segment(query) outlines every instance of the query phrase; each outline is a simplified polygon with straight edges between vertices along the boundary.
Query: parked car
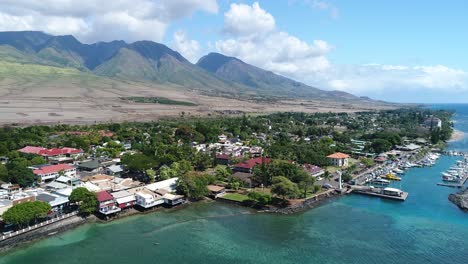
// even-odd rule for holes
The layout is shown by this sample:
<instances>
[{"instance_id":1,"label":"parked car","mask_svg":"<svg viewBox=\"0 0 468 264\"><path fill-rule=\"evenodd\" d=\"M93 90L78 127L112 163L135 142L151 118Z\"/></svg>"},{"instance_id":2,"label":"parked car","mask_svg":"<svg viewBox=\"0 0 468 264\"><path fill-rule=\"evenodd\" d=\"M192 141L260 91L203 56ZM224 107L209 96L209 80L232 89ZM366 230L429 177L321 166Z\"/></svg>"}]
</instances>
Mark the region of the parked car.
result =
<instances>
[{"instance_id":1,"label":"parked car","mask_svg":"<svg viewBox=\"0 0 468 264\"><path fill-rule=\"evenodd\" d=\"M331 184L327 183L326 183L322 185L322 188L329 189L333 188L333 186Z\"/></svg>"}]
</instances>

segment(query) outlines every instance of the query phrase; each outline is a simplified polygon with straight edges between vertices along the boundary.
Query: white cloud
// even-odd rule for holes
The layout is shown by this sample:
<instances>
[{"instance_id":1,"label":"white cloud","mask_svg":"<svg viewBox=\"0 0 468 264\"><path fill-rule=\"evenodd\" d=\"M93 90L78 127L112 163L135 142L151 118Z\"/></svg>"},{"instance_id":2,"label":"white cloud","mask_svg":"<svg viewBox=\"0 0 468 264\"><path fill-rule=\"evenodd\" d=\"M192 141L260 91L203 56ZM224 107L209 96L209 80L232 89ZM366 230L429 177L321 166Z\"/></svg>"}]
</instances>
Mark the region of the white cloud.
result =
<instances>
[{"instance_id":1,"label":"white cloud","mask_svg":"<svg viewBox=\"0 0 468 264\"><path fill-rule=\"evenodd\" d=\"M106 1L82 0L78 3L73 0L1 0L0 5L0 30L4 31L11 30L39 30L54 34L72 34L85 42L93 42L103 40L123 39L129 41L140 40L144 39L148 40L161 41L169 24L175 20L192 15L195 11L203 11L211 13L218 13L217 0L122 0Z\"/></svg>"},{"instance_id":2,"label":"white cloud","mask_svg":"<svg viewBox=\"0 0 468 264\"><path fill-rule=\"evenodd\" d=\"M230 8L225 14L225 31L231 32L231 37L227 39L216 41L215 46L218 51L227 55L234 56L246 61L259 67L292 77L297 77L305 75L312 71L319 71L329 67L329 63L325 55L331 50L331 46L326 42L322 40L316 40L312 43L308 43L296 37L276 29L273 16L261 8L259 4L256 2L251 6L244 4L232 4Z\"/></svg>"},{"instance_id":3,"label":"white cloud","mask_svg":"<svg viewBox=\"0 0 468 264\"><path fill-rule=\"evenodd\" d=\"M179 30L174 33L173 40L171 44L171 47L180 53L186 58L193 63L195 63L200 57L201 48L199 44L196 40L190 40L187 35L185 31Z\"/></svg>"},{"instance_id":4,"label":"white cloud","mask_svg":"<svg viewBox=\"0 0 468 264\"><path fill-rule=\"evenodd\" d=\"M225 29L230 28L231 35L226 39L220 40L215 43L216 50L230 56L234 56L254 65L283 75L322 89L346 91L358 95L393 101L417 102L444 101L459 101L466 102L468 98L468 72L440 65L432 66L417 66L377 64L349 65L331 64L326 56L334 49L326 41L318 40L308 43L285 32L279 31L273 23L268 26L263 26L266 17L272 17L267 20L274 22L274 18L255 2L252 6L241 4L231 5L231 9L225 14ZM243 31L239 29L233 30L234 25L243 25L232 23L241 20L248 21L256 30ZM332 10L333 6L325 1L314 1L317 9Z\"/></svg>"},{"instance_id":5,"label":"white cloud","mask_svg":"<svg viewBox=\"0 0 468 264\"><path fill-rule=\"evenodd\" d=\"M268 13L260 7L259 3L255 2L251 6L244 4L231 4L229 11L224 14L224 31L235 36L249 36L257 34L260 32L266 33L275 30L275 21L272 15Z\"/></svg>"}]
</instances>

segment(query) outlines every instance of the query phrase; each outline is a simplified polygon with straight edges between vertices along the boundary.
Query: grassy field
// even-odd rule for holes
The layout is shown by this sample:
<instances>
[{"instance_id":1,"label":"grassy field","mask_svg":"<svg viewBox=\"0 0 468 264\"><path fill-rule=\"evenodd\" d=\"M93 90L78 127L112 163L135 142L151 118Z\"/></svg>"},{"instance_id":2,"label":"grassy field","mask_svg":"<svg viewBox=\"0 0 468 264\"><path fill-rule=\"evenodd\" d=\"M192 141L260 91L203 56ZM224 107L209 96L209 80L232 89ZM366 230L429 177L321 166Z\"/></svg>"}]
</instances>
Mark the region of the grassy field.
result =
<instances>
[{"instance_id":1,"label":"grassy field","mask_svg":"<svg viewBox=\"0 0 468 264\"><path fill-rule=\"evenodd\" d=\"M242 202L249 199L248 196L242 194L234 193L229 193L225 195L224 194L223 198L229 200L240 202Z\"/></svg>"}]
</instances>

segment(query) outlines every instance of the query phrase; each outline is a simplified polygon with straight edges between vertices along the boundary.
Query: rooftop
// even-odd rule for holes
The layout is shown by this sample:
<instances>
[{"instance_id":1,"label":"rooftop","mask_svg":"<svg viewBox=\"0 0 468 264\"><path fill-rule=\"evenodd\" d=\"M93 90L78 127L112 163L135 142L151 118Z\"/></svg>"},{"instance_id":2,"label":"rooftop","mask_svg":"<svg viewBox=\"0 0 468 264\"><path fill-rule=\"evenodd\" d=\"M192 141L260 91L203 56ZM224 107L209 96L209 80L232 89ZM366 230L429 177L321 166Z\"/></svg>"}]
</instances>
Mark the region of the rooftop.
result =
<instances>
[{"instance_id":1,"label":"rooftop","mask_svg":"<svg viewBox=\"0 0 468 264\"><path fill-rule=\"evenodd\" d=\"M109 192L105 191L102 191L97 193L97 199L99 202L103 202L111 200L115 199L114 198Z\"/></svg>"},{"instance_id":2,"label":"rooftop","mask_svg":"<svg viewBox=\"0 0 468 264\"><path fill-rule=\"evenodd\" d=\"M244 161L234 165L234 167L240 168L251 169L255 166L263 163L268 164L272 161L271 160L270 158L262 157L258 157L256 158L250 159L246 161Z\"/></svg>"},{"instance_id":3,"label":"rooftop","mask_svg":"<svg viewBox=\"0 0 468 264\"><path fill-rule=\"evenodd\" d=\"M327 158L338 159L345 159L350 157L349 155L339 152L332 154L328 156L327 157Z\"/></svg>"},{"instance_id":4,"label":"rooftop","mask_svg":"<svg viewBox=\"0 0 468 264\"><path fill-rule=\"evenodd\" d=\"M71 166L66 164L56 164L58 165L54 165L44 166L39 169L33 170L33 173L37 175L41 175L53 173L57 173L60 171L62 171L74 169L75 168Z\"/></svg>"}]
</instances>

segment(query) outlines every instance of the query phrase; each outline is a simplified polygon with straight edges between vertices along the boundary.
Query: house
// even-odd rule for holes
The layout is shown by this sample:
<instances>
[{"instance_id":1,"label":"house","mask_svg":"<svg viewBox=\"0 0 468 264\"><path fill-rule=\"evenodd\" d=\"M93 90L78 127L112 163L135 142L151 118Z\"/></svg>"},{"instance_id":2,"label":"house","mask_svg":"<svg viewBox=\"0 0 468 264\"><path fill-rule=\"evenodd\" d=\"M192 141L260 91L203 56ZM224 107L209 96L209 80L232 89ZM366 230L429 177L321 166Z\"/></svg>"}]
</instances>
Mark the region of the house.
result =
<instances>
[{"instance_id":1,"label":"house","mask_svg":"<svg viewBox=\"0 0 468 264\"><path fill-rule=\"evenodd\" d=\"M159 205L164 204L164 198L161 196L143 187L139 187L141 188L135 188L127 191L134 193L136 200L135 204L145 209L151 208L156 206Z\"/></svg>"},{"instance_id":2,"label":"house","mask_svg":"<svg viewBox=\"0 0 468 264\"><path fill-rule=\"evenodd\" d=\"M349 159L349 155L339 152L327 156L332 162L333 166L344 167L348 166Z\"/></svg>"},{"instance_id":3,"label":"house","mask_svg":"<svg viewBox=\"0 0 468 264\"><path fill-rule=\"evenodd\" d=\"M39 183L49 182L54 180L59 177L63 172L63 176L74 178L76 177L76 168L66 164L59 164L55 165L38 166L35 170L34 168L33 172L38 180Z\"/></svg>"},{"instance_id":4,"label":"house","mask_svg":"<svg viewBox=\"0 0 468 264\"><path fill-rule=\"evenodd\" d=\"M309 164L304 164L302 167L307 173L313 177L318 177L324 174L325 172L326 171L322 168L315 165Z\"/></svg>"},{"instance_id":5,"label":"house","mask_svg":"<svg viewBox=\"0 0 468 264\"><path fill-rule=\"evenodd\" d=\"M92 160L85 161L78 164L77 166L78 170L83 171L94 173L100 172L103 168L104 166L105 165L101 164L100 160L96 159L92 159Z\"/></svg>"},{"instance_id":6,"label":"house","mask_svg":"<svg viewBox=\"0 0 468 264\"><path fill-rule=\"evenodd\" d=\"M110 175L116 176L120 176L122 174L123 170L122 166L120 165L112 165L106 168L106 173Z\"/></svg>"},{"instance_id":7,"label":"house","mask_svg":"<svg viewBox=\"0 0 468 264\"><path fill-rule=\"evenodd\" d=\"M136 200L135 195L125 190L121 191L115 192L111 194L114 198L119 208L124 209L131 207L134 205Z\"/></svg>"},{"instance_id":8,"label":"house","mask_svg":"<svg viewBox=\"0 0 468 264\"><path fill-rule=\"evenodd\" d=\"M224 193L225 193L225 187L221 186L213 185L208 185L207 188L210 193L210 197L211 196L215 198L216 198L220 195Z\"/></svg>"},{"instance_id":9,"label":"house","mask_svg":"<svg viewBox=\"0 0 468 264\"><path fill-rule=\"evenodd\" d=\"M270 158L262 157L256 157L258 158L253 158L239 163L234 165L233 166L233 171L236 172L253 173L253 168L258 165L263 164L268 164L272 161L271 160Z\"/></svg>"},{"instance_id":10,"label":"house","mask_svg":"<svg viewBox=\"0 0 468 264\"><path fill-rule=\"evenodd\" d=\"M101 191L96 194L98 202L98 204L97 208L98 212L107 216L108 215L116 213L121 211L121 208L118 207L114 198L109 192L105 191Z\"/></svg>"},{"instance_id":11,"label":"house","mask_svg":"<svg viewBox=\"0 0 468 264\"><path fill-rule=\"evenodd\" d=\"M147 189L152 191L155 192L159 190L164 190L168 193L172 193L176 192L176 185L178 178L179 177L174 177L174 178L150 184L145 186Z\"/></svg>"},{"instance_id":12,"label":"house","mask_svg":"<svg viewBox=\"0 0 468 264\"><path fill-rule=\"evenodd\" d=\"M41 192L36 196L36 200L38 201L42 201L48 203L51 207L51 211L55 212L60 213L67 207L69 206L69 200L67 196L60 195L58 194L54 194L47 192Z\"/></svg>"},{"instance_id":13,"label":"house","mask_svg":"<svg viewBox=\"0 0 468 264\"><path fill-rule=\"evenodd\" d=\"M55 148L49 149L41 147L29 146L27 146L23 148L18 150L19 152L27 154L33 154L42 156L46 158L47 159L55 157L67 157L76 158L84 154L84 151L81 149L70 148L66 147L62 148Z\"/></svg>"},{"instance_id":14,"label":"house","mask_svg":"<svg viewBox=\"0 0 468 264\"><path fill-rule=\"evenodd\" d=\"M379 154L374 160L377 163L381 163L381 164L386 162L388 158L388 156L384 153Z\"/></svg>"},{"instance_id":15,"label":"house","mask_svg":"<svg viewBox=\"0 0 468 264\"><path fill-rule=\"evenodd\" d=\"M231 157L229 155L225 154L217 154L216 157L216 164L221 165L229 165L230 161L231 161Z\"/></svg>"},{"instance_id":16,"label":"house","mask_svg":"<svg viewBox=\"0 0 468 264\"><path fill-rule=\"evenodd\" d=\"M170 206L174 206L180 204L184 202L184 196L180 195L170 194L171 193L167 193L162 196L164 200L164 203Z\"/></svg>"},{"instance_id":17,"label":"house","mask_svg":"<svg viewBox=\"0 0 468 264\"><path fill-rule=\"evenodd\" d=\"M0 185L0 188L5 190L9 193L12 193L20 190L22 188L17 184L5 183Z\"/></svg>"}]
</instances>

